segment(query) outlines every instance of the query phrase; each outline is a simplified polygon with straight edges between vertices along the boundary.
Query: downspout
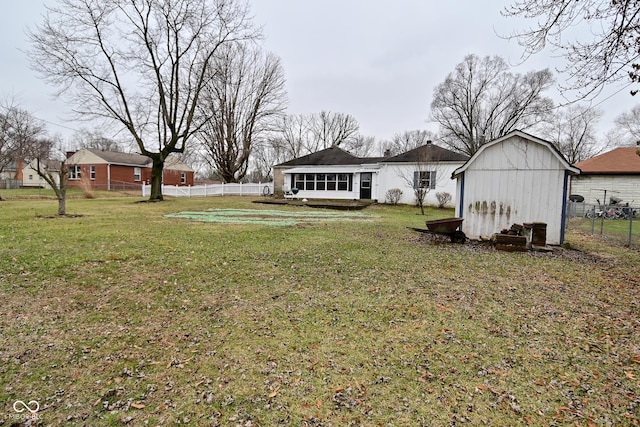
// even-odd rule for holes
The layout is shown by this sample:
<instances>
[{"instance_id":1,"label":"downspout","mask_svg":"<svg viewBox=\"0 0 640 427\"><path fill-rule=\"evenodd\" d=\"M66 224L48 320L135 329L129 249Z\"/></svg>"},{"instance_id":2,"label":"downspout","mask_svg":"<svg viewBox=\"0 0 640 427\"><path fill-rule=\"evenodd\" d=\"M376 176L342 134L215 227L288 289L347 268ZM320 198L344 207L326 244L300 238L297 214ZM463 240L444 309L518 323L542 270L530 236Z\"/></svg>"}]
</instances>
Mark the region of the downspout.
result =
<instances>
[{"instance_id":1,"label":"downspout","mask_svg":"<svg viewBox=\"0 0 640 427\"><path fill-rule=\"evenodd\" d=\"M460 173L460 195L458 209L458 216L463 219L464 205L464 196L465 172Z\"/></svg>"},{"instance_id":2,"label":"downspout","mask_svg":"<svg viewBox=\"0 0 640 427\"><path fill-rule=\"evenodd\" d=\"M110 185L110 180L111 182L110 175L110 163L108 163L107 166L107 191L109 191L111 190Z\"/></svg>"},{"instance_id":3,"label":"downspout","mask_svg":"<svg viewBox=\"0 0 640 427\"><path fill-rule=\"evenodd\" d=\"M565 235L566 217L567 194L568 194L569 171L565 169L563 189L562 210L561 221L560 240L560 244L563 244Z\"/></svg>"}]
</instances>

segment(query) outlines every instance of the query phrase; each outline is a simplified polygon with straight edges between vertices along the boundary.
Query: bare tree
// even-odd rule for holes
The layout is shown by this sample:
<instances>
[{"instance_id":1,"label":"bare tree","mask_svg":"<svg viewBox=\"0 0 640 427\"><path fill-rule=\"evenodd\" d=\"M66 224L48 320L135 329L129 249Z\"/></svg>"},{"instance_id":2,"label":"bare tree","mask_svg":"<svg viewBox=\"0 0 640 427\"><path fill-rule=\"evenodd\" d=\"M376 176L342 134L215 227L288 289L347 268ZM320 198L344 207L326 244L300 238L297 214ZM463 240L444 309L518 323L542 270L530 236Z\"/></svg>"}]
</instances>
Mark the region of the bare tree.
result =
<instances>
[{"instance_id":1,"label":"bare tree","mask_svg":"<svg viewBox=\"0 0 640 427\"><path fill-rule=\"evenodd\" d=\"M353 137L349 139L343 144L342 148L357 157L366 157L371 156L374 151L376 145L376 141L375 137L371 136L365 136L359 133Z\"/></svg>"},{"instance_id":2,"label":"bare tree","mask_svg":"<svg viewBox=\"0 0 640 427\"><path fill-rule=\"evenodd\" d=\"M455 72L448 75L444 82L436 87L431 107L431 117L440 127L441 141L452 149L472 156L485 142L502 136L515 129L525 130L538 122L549 114L553 106L553 101L541 94L553 83L553 77L549 70L530 72L524 75L509 73L505 60L498 56L481 58L475 55L467 55L463 62L457 65Z\"/></svg>"},{"instance_id":3,"label":"bare tree","mask_svg":"<svg viewBox=\"0 0 640 427\"><path fill-rule=\"evenodd\" d=\"M58 201L58 209L57 214L61 216L66 215L66 193L68 181L68 169L66 164L66 160L59 161L37 157L35 160L35 167L31 168L53 189Z\"/></svg>"},{"instance_id":4,"label":"bare tree","mask_svg":"<svg viewBox=\"0 0 640 427\"><path fill-rule=\"evenodd\" d=\"M382 145L383 150L390 155L396 155L427 144L428 142L436 140L436 136L432 131L424 130L412 130L394 134L392 140L384 142Z\"/></svg>"},{"instance_id":5,"label":"bare tree","mask_svg":"<svg viewBox=\"0 0 640 427\"><path fill-rule=\"evenodd\" d=\"M540 126L541 132L545 139L549 140L565 157L571 163L575 163L597 155L602 151L603 147L599 145L596 134L598 121L602 115L601 111L577 104L572 104L559 110L549 118L548 122Z\"/></svg>"},{"instance_id":6,"label":"bare tree","mask_svg":"<svg viewBox=\"0 0 640 427\"><path fill-rule=\"evenodd\" d=\"M430 191L436 189L438 181L443 178L443 174L441 170L441 165L440 148L430 143L417 147L403 154L404 160L414 166L410 169L403 167L397 167L398 176L404 181L406 187L412 189L416 205L419 207L421 215L424 215L424 203Z\"/></svg>"},{"instance_id":7,"label":"bare tree","mask_svg":"<svg viewBox=\"0 0 640 427\"><path fill-rule=\"evenodd\" d=\"M11 101L0 107L0 174L11 164L15 165L16 169L25 161L32 159L40 152L46 148L46 154L51 147L39 143L47 130L43 122L35 117L28 111L18 106Z\"/></svg>"},{"instance_id":8,"label":"bare tree","mask_svg":"<svg viewBox=\"0 0 640 427\"><path fill-rule=\"evenodd\" d=\"M202 143L211 166L216 169L225 182L239 182L246 176L254 144L262 138L271 127L274 120L284 112L286 96L284 73L280 59L272 54L267 54L239 43L234 43L221 48L209 68L211 75L204 89L201 103L198 109L200 115L206 118L205 124L197 137Z\"/></svg>"},{"instance_id":9,"label":"bare tree","mask_svg":"<svg viewBox=\"0 0 640 427\"><path fill-rule=\"evenodd\" d=\"M359 125L356 119L352 115L341 113L333 113L329 111L322 111L318 114L313 114L309 117L308 124L311 135L306 148L309 152L313 152L328 148L332 146L338 146L347 144L353 141L359 135Z\"/></svg>"},{"instance_id":10,"label":"bare tree","mask_svg":"<svg viewBox=\"0 0 640 427\"><path fill-rule=\"evenodd\" d=\"M22 161L33 156L37 139L43 136L46 130L43 122L35 117L28 111L13 104L9 104L1 108L0 113L0 173L9 163Z\"/></svg>"},{"instance_id":11,"label":"bare tree","mask_svg":"<svg viewBox=\"0 0 640 427\"><path fill-rule=\"evenodd\" d=\"M74 133L71 138L71 141L73 145L79 148L88 148L109 151L117 151L115 152L123 151L125 144L114 139L106 136L98 129L91 130L83 129Z\"/></svg>"},{"instance_id":12,"label":"bare tree","mask_svg":"<svg viewBox=\"0 0 640 427\"><path fill-rule=\"evenodd\" d=\"M516 38L525 49L524 54L525 58L541 51L549 45L553 50L560 51L569 63L561 72L566 72L570 77L568 85L560 88L565 92L576 91L579 98L583 98L596 95L606 84L628 78L633 82L639 82L640 56L640 45L638 41L638 23L640 19L640 3L636 0L514 0L513 4L504 9L503 15L510 17L523 17L536 22L532 27L512 34L510 38ZM578 38L574 37L576 27L580 25L585 29ZM638 92L635 88L632 93Z\"/></svg>"},{"instance_id":13,"label":"bare tree","mask_svg":"<svg viewBox=\"0 0 640 427\"><path fill-rule=\"evenodd\" d=\"M183 152L187 142L201 126L196 110L202 89L206 83L208 67L220 47L228 43L255 38L257 34L250 22L247 6L235 0L58 0L56 7L48 7L42 24L29 33L32 44L29 54L33 67L48 81L59 87L58 95L67 95L79 114L109 120L121 126L131 134L141 153L152 159L151 200L163 200L161 185L165 160L170 154Z\"/></svg>"},{"instance_id":14,"label":"bare tree","mask_svg":"<svg viewBox=\"0 0 640 427\"><path fill-rule=\"evenodd\" d=\"M282 117L267 139L267 144L274 153L274 158L280 162L295 158L327 148L340 145L345 149L362 156L367 155L372 151L375 140L371 137L366 137L358 133L359 124L353 117L347 114L323 111L315 114L307 114L289 115Z\"/></svg>"},{"instance_id":15,"label":"bare tree","mask_svg":"<svg viewBox=\"0 0 640 427\"><path fill-rule=\"evenodd\" d=\"M276 158L281 161L285 161L291 159L299 157L307 153L308 139L310 134L308 117L304 115L300 114L298 115L288 115L283 117L274 133L270 139L272 145L277 154Z\"/></svg>"},{"instance_id":16,"label":"bare tree","mask_svg":"<svg viewBox=\"0 0 640 427\"><path fill-rule=\"evenodd\" d=\"M618 145L635 145L640 143L640 105L637 105L629 111L623 113L614 120L620 133L618 137Z\"/></svg>"}]
</instances>

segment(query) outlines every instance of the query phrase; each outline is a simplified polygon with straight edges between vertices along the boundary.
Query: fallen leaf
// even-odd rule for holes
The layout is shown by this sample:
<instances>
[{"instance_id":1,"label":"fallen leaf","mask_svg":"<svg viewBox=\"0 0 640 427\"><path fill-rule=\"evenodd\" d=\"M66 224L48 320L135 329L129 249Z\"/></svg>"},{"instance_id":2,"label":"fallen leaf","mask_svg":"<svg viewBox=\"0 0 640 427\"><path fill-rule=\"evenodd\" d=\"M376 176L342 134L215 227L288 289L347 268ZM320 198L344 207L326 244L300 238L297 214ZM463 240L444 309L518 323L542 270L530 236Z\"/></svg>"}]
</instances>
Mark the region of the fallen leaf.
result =
<instances>
[{"instance_id":1,"label":"fallen leaf","mask_svg":"<svg viewBox=\"0 0 640 427\"><path fill-rule=\"evenodd\" d=\"M269 393L268 397L271 398L275 397L278 394L280 387L277 387L277 388L270 393Z\"/></svg>"},{"instance_id":2,"label":"fallen leaf","mask_svg":"<svg viewBox=\"0 0 640 427\"><path fill-rule=\"evenodd\" d=\"M629 379L631 379L635 380L636 378L636 377L632 372L628 371L629 372L625 372L625 376Z\"/></svg>"},{"instance_id":3,"label":"fallen leaf","mask_svg":"<svg viewBox=\"0 0 640 427\"><path fill-rule=\"evenodd\" d=\"M131 404L131 407L138 409L142 409L145 408L145 405L141 403L135 403Z\"/></svg>"}]
</instances>

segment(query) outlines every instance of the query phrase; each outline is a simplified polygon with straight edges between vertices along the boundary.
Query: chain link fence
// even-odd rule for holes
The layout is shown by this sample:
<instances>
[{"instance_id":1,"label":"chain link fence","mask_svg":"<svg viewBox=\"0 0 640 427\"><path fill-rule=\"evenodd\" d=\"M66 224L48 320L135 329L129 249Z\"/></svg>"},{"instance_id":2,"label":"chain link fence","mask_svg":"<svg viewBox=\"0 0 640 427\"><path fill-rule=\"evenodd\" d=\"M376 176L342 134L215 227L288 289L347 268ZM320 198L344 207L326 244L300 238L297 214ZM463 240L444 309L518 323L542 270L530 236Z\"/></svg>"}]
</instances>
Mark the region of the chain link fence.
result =
<instances>
[{"instance_id":1,"label":"chain link fence","mask_svg":"<svg viewBox=\"0 0 640 427\"><path fill-rule=\"evenodd\" d=\"M566 225L567 229L578 230L621 244L629 246L640 247L640 206L633 206L626 204L621 204L601 205L570 201L567 206Z\"/></svg>"}]
</instances>

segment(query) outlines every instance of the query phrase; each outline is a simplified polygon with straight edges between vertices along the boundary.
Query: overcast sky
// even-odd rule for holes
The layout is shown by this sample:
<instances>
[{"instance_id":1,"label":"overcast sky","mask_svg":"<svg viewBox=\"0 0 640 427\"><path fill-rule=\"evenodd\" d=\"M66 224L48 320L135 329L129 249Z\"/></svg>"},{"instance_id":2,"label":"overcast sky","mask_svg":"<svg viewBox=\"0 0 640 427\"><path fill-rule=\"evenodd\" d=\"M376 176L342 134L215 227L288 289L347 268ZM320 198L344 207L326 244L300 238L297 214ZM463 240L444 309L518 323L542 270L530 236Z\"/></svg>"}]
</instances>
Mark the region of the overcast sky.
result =
<instances>
[{"instance_id":1,"label":"overcast sky","mask_svg":"<svg viewBox=\"0 0 640 427\"><path fill-rule=\"evenodd\" d=\"M315 113L323 110L351 114L360 124L361 133L382 140L406 130L436 129L428 120L433 91L467 54L501 56L514 65L513 71L522 73L549 67L561 81L554 68L561 64L550 53L533 57L524 63L520 61L521 48L515 42L501 38L514 30L523 23L502 17L499 13L509 0L458 0L454 2L411 0L382 1L378 0L249 0L255 24L263 27L265 48L282 58L286 77L289 102L288 114ZM0 50L3 56L0 71L0 94L3 100L13 96L20 105L46 121L51 133L67 136L82 125L65 121L69 107L51 97L55 89L45 85L29 67L23 51L27 46L25 29L41 22L44 8L42 0L22 0L11 4L10 12L0 15ZM620 113L630 110L640 99L631 97L628 90L619 85L610 87L593 103L606 112L599 125L602 135L613 127L613 121ZM560 100L556 89L546 94Z\"/></svg>"}]
</instances>

